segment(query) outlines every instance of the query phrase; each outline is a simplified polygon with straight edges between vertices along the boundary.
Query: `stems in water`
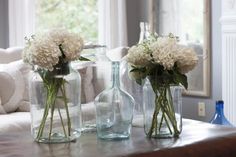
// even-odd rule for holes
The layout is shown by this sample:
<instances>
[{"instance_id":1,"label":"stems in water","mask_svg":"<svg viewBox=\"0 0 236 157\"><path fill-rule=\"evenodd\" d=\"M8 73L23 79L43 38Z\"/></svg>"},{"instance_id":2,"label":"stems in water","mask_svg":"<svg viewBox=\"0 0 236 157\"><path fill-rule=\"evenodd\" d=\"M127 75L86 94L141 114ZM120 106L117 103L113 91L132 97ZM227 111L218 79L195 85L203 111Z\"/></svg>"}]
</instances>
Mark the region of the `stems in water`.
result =
<instances>
[{"instance_id":1,"label":"stems in water","mask_svg":"<svg viewBox=\"0 0 236 157\"><path fill-rule=\"evenodd\" d=\"M178 137L180 133L177 122L174 109L172 97L171 93L170 86L167 86L163 87L157 89L159 90L154 91L155 95L155 105L154 112L152 118L151 126L147 135L150 138L154 136L155 137L159 136L161 134L162 130L163 127L167 127L168 131L169 129L169 134L174 136L177 137ZM154 89L156 88L151 88Z\"/></svg>"},{"instance_id":2,"label":"stems in water","mask_svg":"<svg viewBox=\"0 0 236 157\"><path fill-rule=\"evenodd\" d=\"M54 115L55 107L57 106L61 124L63 129L64 135L67 139L68 136L70 136L71 128L71 124L69 112L68 103L65 86L66 80L65 82L64 78L54 78L49 81L44 79L43 80L44 86L47 91L47 95L46 100L44 111L42 119L40 123L39 129L37 133L36 140L40 140L44 135L43 133L45 129L49 113L50 112L49 129L48 138L50 142L52 135L53 131L53 127ZM61 108L61 106L56 104L56 101L57 99L61 99L63 101L66 112L67 118L67 123L68 127L67 132L69 133L66 133L65 125L63 121L63 119L60 108ZM61 93L61 96L58 96L59 93Z\"/></svg>"}]
</instances>

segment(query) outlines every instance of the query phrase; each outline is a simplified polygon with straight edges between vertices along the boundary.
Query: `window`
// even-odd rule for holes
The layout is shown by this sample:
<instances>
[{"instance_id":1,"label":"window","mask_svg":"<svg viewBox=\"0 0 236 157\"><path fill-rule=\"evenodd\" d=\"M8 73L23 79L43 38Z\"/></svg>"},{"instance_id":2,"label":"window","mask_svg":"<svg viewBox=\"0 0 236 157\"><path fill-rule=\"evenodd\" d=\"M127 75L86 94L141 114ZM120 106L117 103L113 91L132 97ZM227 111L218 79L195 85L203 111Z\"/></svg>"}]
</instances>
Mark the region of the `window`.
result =
<instances>
[{"instance_id":1,"label":"window","mask_svg":"<svg viewBox=\"0 0 236 157\"><path fill-rule=\"evenodd\" d=\"M36 24L35 28L36 32L39 32L47 30L56 27L63 27L73 32L79 33L84 39L86 43L86 41L93 42L97 42L98 40L98 13L97 0L36 0Z\"/></svg>"},{"instance_id":2,"label":"window","mask_svg":"<svg viewBox=\"0 0 236 157\"><path fill-rule=\"evenodd\" d=\"M185 22L182 22L182 32L184 35L186 41L189 42L197 42L202 44L203 42L204 37L203 36L203 19L204 19L203 15L204 9L201 0L191 0L193 1L186 0L182 0L180 4L180 10L182 10L181 14L180 15L180 20ZM200 14L201 13L203 14Z\"/></svg>"},{"instance_id":3,"label":"window","mask_svg":"<svg viewBox=\"0 0 236 157\"><path fill-rule=\"evenodd\" d=\"M73 32L79 33L84 39L85 43L90 42L97 43L105 45L109 48L113 48L121 46L127 46L126 2L126 0L116 0L112 1L108 0L8 0L9 22L9 46L24 46L25 42L24 37L28 37L37 32L43 31L57 27L63 27Z\"/></svg>"}]
</instances>

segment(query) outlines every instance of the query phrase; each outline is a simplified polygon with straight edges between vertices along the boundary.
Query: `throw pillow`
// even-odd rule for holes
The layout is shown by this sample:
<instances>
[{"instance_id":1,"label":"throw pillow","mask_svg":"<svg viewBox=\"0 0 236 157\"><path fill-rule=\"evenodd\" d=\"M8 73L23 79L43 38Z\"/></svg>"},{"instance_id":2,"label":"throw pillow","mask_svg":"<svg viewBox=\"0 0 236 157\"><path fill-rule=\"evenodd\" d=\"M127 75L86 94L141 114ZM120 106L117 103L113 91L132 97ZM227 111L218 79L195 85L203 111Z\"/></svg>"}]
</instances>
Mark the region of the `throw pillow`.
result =
<instances>
[{"instance_id":1,"label":"throw pillow","mask_svg":"<svg viewBox=\"0 0 236 157\"><path fill-rule=\"evenodd\" d=\"M13 112L17 110L19 107L19 111L29 111L29 107L28 88L28 79L30 68L28 65L24 64L22 60L17 60L19 61L12 62L8 64L0 64L0 93L1 99L2 105L1 103L2 110L0 110L1 114Z\"/></svg>"},{"instance_id":2,"label":"throw pillow","mask_svg":"<svg viewBox=\"0 0 236 157\"><path fill-rule=\"evenodd\" d=\"M13 48L3 49L0 48L0 63L2 64L6 64L10 62L16 61L21 59L21 53L23 48L21 47L11 47Z\"/></svg>"}]
</instances>

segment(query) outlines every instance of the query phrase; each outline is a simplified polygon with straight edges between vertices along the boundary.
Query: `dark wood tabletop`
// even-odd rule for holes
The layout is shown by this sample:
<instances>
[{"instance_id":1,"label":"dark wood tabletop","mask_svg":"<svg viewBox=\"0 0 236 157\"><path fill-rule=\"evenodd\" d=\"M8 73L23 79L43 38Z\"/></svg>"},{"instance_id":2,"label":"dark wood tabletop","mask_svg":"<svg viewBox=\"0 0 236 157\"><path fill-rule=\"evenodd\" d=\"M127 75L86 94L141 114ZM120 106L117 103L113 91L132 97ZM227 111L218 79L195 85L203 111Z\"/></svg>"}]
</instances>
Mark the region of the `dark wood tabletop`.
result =
<instances>
[{"instance_id":1,"label":"dark wood tabletop","mask_svg":"<svg viewBox=\"0 0 236 157\"><path fill-rule=\"evenodd\" d=\"M159 157L191 157L236 157L236 128L230 128L222 126L214 125L198 121L183 119L183 130L179 138L161 139L150 139L146 137L142 128L133 127L130 139L119 141L108 141L97 139L96 133L85 133L75 142L59 144L40 144L33 141L29 131L13 133L0 134L0 157L76 157L109 157L128 156L147 157L152 156Z\"/></svg>"}]
</instances>

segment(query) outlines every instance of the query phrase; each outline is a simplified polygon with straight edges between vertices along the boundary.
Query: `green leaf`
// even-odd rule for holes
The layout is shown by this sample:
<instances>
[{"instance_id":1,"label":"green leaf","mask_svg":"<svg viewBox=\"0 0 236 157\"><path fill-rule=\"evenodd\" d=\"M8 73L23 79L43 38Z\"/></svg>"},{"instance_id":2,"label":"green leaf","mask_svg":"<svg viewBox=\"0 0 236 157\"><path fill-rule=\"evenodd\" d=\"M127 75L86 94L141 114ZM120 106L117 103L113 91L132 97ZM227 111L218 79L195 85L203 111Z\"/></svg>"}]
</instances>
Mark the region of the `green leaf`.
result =
<instances>
[{"instance_id":1,"label":"green leaf","mask_svg":"<svg viewBox=\"0 0 236 157\"><path fill-rule=\"evenodd\" d=\"M129 69L129 74L128 74L130 79L135 80L137 84L141 85L141 87L144 83L144 79L146 78L146 68L144 67L136 67L131 65L129 68L130 70Z\"/></svg>"},{"instance_id":2,"label":"green leaf","mask_svg":"<svg viewBox=\"0 0 236 157\"><path fill-rule=\"evenodd\" d=\"M82 56L80 56L79 59L81 61L91 61L89 59Z\"/></svg>"},{"instance_id":3,"label":"green leaf","mask_svg":"<svg viewBox=\"0 0 236 157\"><path fill-rule=\"evenodd\" d=\"M188 85L187 76L178 72L175 72L174 74L175 78L175 82L178 83L182 84L185 88L186 90L188 87Z\"/></svg>"},{"instance_id":4,"label":"green leaf","mask_svg":"<svg viewBox=\"0 0 236 157\"><path fill-rule=\"evenodd\" d=\"M136 81L135 79L136 83L140 85L141 87L143 84L143 80L141 79L136 79Z\"/></svg>"},{"instance_id":5,"label":"green leaf","mask_svg":"<svg viewBox=\"0 0 236 157\"><path fill-rule=\"evenodd\" d=\"M132 72L138 72L145 73L146 72L146 68L144 67L140 68L132 67L133 68L129 71Z\"/></svg>"}]
</instances>

